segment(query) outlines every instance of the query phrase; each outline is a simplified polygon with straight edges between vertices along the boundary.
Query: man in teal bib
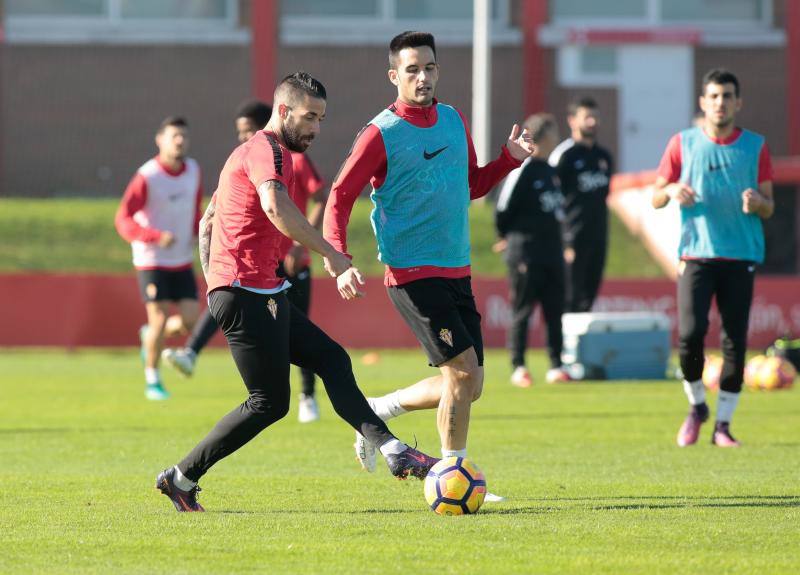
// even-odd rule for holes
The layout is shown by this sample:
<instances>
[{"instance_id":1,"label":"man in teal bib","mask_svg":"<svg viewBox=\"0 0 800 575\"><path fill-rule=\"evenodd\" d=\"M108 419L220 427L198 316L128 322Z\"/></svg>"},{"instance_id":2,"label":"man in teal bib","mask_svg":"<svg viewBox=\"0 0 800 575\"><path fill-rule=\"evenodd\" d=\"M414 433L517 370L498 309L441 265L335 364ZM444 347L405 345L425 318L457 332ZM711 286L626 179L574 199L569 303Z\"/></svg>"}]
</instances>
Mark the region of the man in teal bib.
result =
<instances>
[{"instance_id":1,"label":"man in teal bib","mask_svg":"<svg viewBox=\"0 0 800 575\"><path fill-rule=\"evenodd\" d=\"M720 381L720 391L712 443L721 447L736 447L740 444L731 435L730 424L742 387L750 306L752 300L755 265L764 260L764 237L761 221L771 216L774 210L771 160L763 136L734 126L735 117L742 105L737 77L725 70L715 69L704 75L699 103L704 115L703 125L682 131L671 139L660 164L652 202L655 208L661 208L671 200L679 202L681 214L680 258L678 288L680 362L684 378L683 385L691 406L690 411L679 431L677 442L681 447L696 444L701 426L709 417L702 377L704 362L704 340L708 327L711 302L715 296L722 323L722 349L724 361Z\"/></svg>"},{"instance_id":2,"label":"man in teal bib","mask_svg":"<svg viewBox=\"0 0 800 575\"><path fill-rule=\"evenodd\" d=\"M397 87L398 99L375 117L359 134L333 185L324 220L324 235L334 245L346 251L346 229L353 204L366 185L371 185L373 207L371 219L378 246L378 258L386 265L385 280L389 297L425 350L430 364L440 369L440 374L380 398L368 399L377 415L385 420L411 410L438 408L437 422L443 456L465 456L471 402L479 397L483 383L483 350L480 321L471 288L468 210L470 199L480 198L534 151L530 136L516 125L497 159L480 168L466 122L457 108L438 102L434 97L439 72L433 35L421 32L403 32L390 42L388 79ZM363 295L361 277L354 267L337 280L340 293L346 300ZM371 472L375 466L375 450L357 433L355 448L363 467Z\"/></svg>"}]
</instances>

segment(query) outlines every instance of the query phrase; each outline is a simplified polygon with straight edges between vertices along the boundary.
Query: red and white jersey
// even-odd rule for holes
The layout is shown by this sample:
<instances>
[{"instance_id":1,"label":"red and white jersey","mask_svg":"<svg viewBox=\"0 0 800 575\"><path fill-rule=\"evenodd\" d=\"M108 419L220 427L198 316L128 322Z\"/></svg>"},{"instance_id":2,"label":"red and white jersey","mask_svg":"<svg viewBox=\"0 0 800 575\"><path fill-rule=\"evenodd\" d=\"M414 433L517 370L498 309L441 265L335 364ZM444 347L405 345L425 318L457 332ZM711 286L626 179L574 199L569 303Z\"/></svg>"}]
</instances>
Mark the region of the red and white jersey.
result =
<instances>
[{"instance_id":1,"label":"red and white jersey","mask_svg":"<svg viewBox=\"0 0 800 575\"><path fill-rule=\"evenodd\" d=\"M158 158L153 158L141 166L127 187L115 218L115 225L120 235L131 243L135 269L184 269L192 265L201 212L202 190L200 169L196 161L190 158L185 160L181 169L176 172L161 164ZM158 246L159 235L166 230L174 235L174 243L166 248Z\"/></svg>"},{"instance_id":2,"label":"red and white jersey","mask_svg":"<svg viewBox=\"0 0 800 575\"><path fill-rule=\"evenodd\" d=\"M282 183L288 191L292 190L294 176L290 152L279 143L275 134L269 131L261 130L233 151L222 170L214 199L216 206L211 240L208 275L208 292L223 286L239 286L258 289L279 289L285 282L275 274L279 259L291 244L291 240L281 233L272 223L264 212L257 191L262 183L273 180Z\"/></svg>"}]
</instances>

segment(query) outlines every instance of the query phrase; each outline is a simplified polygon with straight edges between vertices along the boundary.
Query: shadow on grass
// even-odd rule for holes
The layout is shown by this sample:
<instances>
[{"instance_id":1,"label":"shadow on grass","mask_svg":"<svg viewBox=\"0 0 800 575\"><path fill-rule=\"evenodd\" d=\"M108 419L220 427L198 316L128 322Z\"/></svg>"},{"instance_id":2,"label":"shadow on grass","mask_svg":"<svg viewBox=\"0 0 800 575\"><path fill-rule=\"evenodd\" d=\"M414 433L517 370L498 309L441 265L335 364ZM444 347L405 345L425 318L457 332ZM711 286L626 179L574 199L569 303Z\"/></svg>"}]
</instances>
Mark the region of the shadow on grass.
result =
<instances>
[{"instance_id":1,"label":"shadow on grass","mask_svg":"<svg viewBox=\"0 0 800 575\"><path fill-rule=\"evenodd\" d=\"M679 509L702 508L800 508L800 495L739 495L735 496L637 496L601 497L545 498L532 498L510 499L510 501L539 501L543 503L598 503L587 507L594 511ZM541 507L528 507L500 510L493 510L489 512L518 513L531 513L530 509L539 509L543 512L561 511L571 509L569 505L557 507L550 505ZM598 504L604 500L609 502L605 504ZM580 504L578 508L586 508Z\"/></svg>"},{"instance_id":2,"label":"shadow on grass","mask_svg":"<svg viewBox=\"0 0 800 575\"><path fill-rule=\"evenodd\" d=\"M247 515L289 515L293 514L304 515L358 515L373 514L377 515L392 514L400 514L411 515L425 512L427 509L374 509L352 510L324 510L306 508L302 509L274 509L257 511L235 510L207 510L207 513L216 514Z\"/></svg>"}]
</instances>

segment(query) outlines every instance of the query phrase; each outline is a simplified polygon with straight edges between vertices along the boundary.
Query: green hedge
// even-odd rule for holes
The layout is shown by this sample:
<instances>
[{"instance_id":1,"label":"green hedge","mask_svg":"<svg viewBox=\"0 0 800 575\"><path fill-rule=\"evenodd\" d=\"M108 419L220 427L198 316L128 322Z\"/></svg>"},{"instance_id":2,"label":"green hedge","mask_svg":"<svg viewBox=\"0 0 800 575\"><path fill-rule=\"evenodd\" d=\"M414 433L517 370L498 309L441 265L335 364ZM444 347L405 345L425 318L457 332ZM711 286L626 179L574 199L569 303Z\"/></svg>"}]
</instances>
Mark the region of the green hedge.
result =
<instances>
[{"instance_id":1,"label":"green hedge","mask_svg":"<svg viewBox=\"0 0 800 575\"><path fill-rule=\"evenodd\" d=\"M131 269L130 247L116 233L112 222L118 201L107 199L0 199L0 272L49 271L103 273L128 273ZM663 277L662 273L637 238L631 236L618 219L612 216L610 247L606 277ZM475 202L470 210L473 250L473 267L475 275L490 276L504 276L505 270L502 261L490 248L494 240L493 209L489 203ZM349 249L356 263L366 274L381 275L384 267L376 260L375 242L369 222L371 203L367 200L359 200L354 208L349 229ZM315 274L322 273L321 265L315 265Z\"/></svg>"}]
</instances>

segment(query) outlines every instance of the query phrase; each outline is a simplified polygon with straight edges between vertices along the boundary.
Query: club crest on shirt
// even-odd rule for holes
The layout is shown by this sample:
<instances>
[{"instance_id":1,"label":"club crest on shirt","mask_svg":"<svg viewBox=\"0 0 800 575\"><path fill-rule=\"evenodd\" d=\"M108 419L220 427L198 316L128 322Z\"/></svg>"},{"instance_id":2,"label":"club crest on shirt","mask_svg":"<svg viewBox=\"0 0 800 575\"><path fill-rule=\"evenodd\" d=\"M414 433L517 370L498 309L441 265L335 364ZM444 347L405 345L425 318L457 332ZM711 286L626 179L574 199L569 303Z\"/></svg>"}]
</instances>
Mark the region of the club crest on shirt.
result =
<instances>
[{"instance_id":1,"label":"club crest on shirt","mask_svg":"<svg viewBox=\"0 0 800 575\"><path fill-rule=\"evenodd\" d=\"M605 172L608 171L608 162L604 159L602 158L598 160L598 165L600 169L600 170Z\"/></svg>"},{"instance_id":2,"label":"club crest on shirt","mask_svg":"<svg viewBox=\"0 0 800 575\"><path fill-rule=\"evenodd\" d=\"M267 303L267 307L269 311L273 318L274 319L278 318L277 317L278 306L276 302L273 298L269 298L268 302Z\"/></svg>"},{"instance_id":3,"label":"club crest on shirt","mask_svg":"<svg viewBox=\"0 0 800 575\"><path fill-rule=\"evenodd\" d=\"M439 338L450 347L453 347L453 336L451 330L446 328L442 328L439 333Z\"/></svg>"}]
</instances>

